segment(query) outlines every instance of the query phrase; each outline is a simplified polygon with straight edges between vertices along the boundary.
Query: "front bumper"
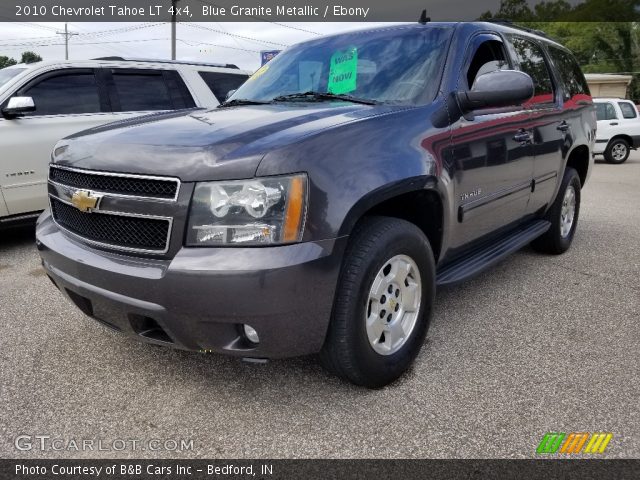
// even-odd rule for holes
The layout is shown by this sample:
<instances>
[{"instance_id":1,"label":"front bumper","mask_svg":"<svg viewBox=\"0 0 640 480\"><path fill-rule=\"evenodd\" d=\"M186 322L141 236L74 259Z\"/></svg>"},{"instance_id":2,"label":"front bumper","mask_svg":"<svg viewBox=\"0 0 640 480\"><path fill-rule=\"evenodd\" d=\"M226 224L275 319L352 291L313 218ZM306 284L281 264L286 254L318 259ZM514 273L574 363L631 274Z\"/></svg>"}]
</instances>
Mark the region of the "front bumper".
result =
<instances>
[{"instance_id":1,"label":"front bumper","mask_svg":"<svg viewBox=\"0 0 640 480\"><path fill-rule=\"evenodd\" d=\"M190 350L209 351L253 358L272 358L296 356L318 352L323 344L328 325L346 238L275 247L247 248L182 248L171 261L127 256L95 249L68 237L54 223L46 211L39 220L36 231L37 245L46 272L61 292L86 314L112 328L145 341ZM258 345L248 341L242 332L242 324L248 324L257 331L260 339Z\"/></svg>"}]
</instances>

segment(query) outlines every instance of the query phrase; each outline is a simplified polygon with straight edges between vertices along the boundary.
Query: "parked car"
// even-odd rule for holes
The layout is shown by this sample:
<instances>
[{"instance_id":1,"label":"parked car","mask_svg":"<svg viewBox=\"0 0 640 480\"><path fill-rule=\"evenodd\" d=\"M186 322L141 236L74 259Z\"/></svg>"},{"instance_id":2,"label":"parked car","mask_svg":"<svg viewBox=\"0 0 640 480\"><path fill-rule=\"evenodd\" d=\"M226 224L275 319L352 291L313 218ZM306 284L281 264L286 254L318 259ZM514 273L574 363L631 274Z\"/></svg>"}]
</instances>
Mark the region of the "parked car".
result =
<instances>
[{"instance_id":1,"label":"parked car","mask_svg":"<svg viewBox=\"0 0 640 480\"><path fill-rule=\"evenodd\" d=\"M632 148L634 150L640 146L640 119L637 108L632 101L619 98L594 98L597 116L597 131L594 155L604 155L606 162L614 164L620 164L626 161Z\"/></svg>"},{"instance_id":2,"label":"parked car","mask_svg":"<svg viewBox=\"0 0 640 480\"><path fill-rule=\"evenodd\" d=\"M229 100L215 110L162 115L80 133L56 144L49 179L50 209L39 218L36 241L46 271L56 286L84 313L116 330L148 342L198 351L213 351L251 359L276 358L318 353L326 369L361 386L382 387L399 377L415 359L425 338L437 287L451 285L471 277L529 243L542 252L559 255L570 247L577 227L582 187L590 176L596 125L594 108L581 70L569 50L537 33L494 23L432 23L387 27L314 39L287 49L255 73Z\"/></svg>"},{"instance_id":3,"label":"parked car","mask_svg":"<svg viewBox=\"0 0 640 480\"><path fill-rule=\"evenodd\" d=\"M0 149L2 156L0 163L0 226L36 218L47 205L47 173L51 150L58 140L78 131L118 120L126 119L149 112L217 106L223 101L228 91L235 89L248 78L248 74L235 66L197 63L123 59L118 56L88 61L64 61L21 64L0 70Z\"/></svg>"}]
</instances>

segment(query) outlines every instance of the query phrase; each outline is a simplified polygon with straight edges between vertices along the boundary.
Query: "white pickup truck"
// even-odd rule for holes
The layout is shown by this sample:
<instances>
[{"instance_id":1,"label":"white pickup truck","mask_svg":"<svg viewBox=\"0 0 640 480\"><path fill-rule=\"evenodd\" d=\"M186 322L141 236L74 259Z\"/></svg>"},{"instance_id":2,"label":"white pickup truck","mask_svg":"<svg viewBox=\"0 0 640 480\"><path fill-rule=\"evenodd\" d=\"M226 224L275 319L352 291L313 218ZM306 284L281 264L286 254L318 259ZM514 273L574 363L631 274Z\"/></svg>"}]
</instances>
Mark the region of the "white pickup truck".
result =
<instances>
[{"instance_id":1,"label":"white pickup truck","mask_svg":"<svg viewBox=\"0 0 640 480\"><path fill-rule=\"evenodd\" d=\"M608 163L620 164L626 161L631 150L640 147L640 117L634 103L629 100L617 98L594 98L593 101L596 107L597 121L597 130L594 154L603 156Z\"/></svg>"},{"instance_id":2,"label":"white pickup truck","mask_svg":"<svg viewBox=\"0 0 640 480\"><path fill-rule=\"evenodd\" d=\"M117 57L109 57L96 60L44 62L17 65L0 70L0 227L34 219L47 205L47 174L51 151L58 140L82 130L148 113L199 107L212 108L224 101L228 92L237 89L250 75L232 65L128 59Z\"/></svg>"}]
</instances>

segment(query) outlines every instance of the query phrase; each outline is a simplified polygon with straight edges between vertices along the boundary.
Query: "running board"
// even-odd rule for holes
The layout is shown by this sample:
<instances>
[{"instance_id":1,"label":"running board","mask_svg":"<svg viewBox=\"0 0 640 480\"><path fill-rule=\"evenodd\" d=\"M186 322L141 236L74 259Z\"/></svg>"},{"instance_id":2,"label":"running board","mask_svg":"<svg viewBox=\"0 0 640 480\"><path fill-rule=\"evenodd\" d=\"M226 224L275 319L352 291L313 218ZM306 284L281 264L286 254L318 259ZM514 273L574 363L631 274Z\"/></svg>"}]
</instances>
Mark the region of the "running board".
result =
<instances>
[{"instance_id":1,"label":"running board","mask_svg":"<svg viewBox=\"0 0 640 480\"><path fill-rule=\"evenodd\" d=\"M12 216L0 218L0 224L15 224L23 222L27 222L35 220L39 217L42 212L40 211L38 212L34 212L26 214L20 214Z\"/></svg>"},{"instance_id":2,"label":"running board","mask_svg":"<svg viewBox=\"0 0 640 480\"><path fill-rule=\"evenodd\" d=\"M520 249L547 231L551 225L549 221L537 220L519 227L501 239L486 246L475 250L438 270L436 280L437 286L449 286L466 280L492 266L510 254Z\"/></svg>"}]
</instances>

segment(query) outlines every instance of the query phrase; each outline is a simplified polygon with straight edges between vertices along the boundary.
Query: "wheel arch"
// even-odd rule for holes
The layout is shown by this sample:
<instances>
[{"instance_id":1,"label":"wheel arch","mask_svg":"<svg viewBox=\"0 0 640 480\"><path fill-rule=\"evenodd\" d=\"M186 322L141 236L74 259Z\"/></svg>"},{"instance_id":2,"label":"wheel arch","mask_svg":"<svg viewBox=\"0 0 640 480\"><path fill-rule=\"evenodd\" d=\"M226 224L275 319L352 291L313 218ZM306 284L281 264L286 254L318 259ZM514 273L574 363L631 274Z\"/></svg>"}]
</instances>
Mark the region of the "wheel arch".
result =
<instances>
[{"instance_id":1,"label":"wheel arch","mask_svg":"<svg viewBox=\"0 0 640 480\"><path fill-rule=\"evenodd\" d=\"M418 226L429 240L436 262L437 262L442 252L443 244L443 234L445 227L445 220L444 216L445 208L443 197L436 187L436 180L432 177L418 177L386 187L371 194L356 203L347 216L340 230L340 235L349 235L355 226L361 219L371 216L385 216L405 220Z\"/></svg>"},{"instance_id":2,"label":"wheel arch","mask_svg":"<svg viewBox=\"0 0 640 480\"><path fill-rule=\"evenodd\" d=\"M566 168L572 167L577 171L581 182L581 186L585 184L588 177L591 160L591 154L587 145L579 145L572 149L567 159Z\"/></svg>"},{"instance_id":3,"label":"wheel arch","mask_svg":"<svg viewBox=\"0 0 640 480\"><path fill-rule=\"evenodd\" d=\"M609 147L613 141L617 139L621 139L625 140L628 144L629 148L633 148L633 141L632 137L626 134L617 134L610 138L608 143L607 144L607 148L610 148Z\"/></svg>"}]
</instances>

